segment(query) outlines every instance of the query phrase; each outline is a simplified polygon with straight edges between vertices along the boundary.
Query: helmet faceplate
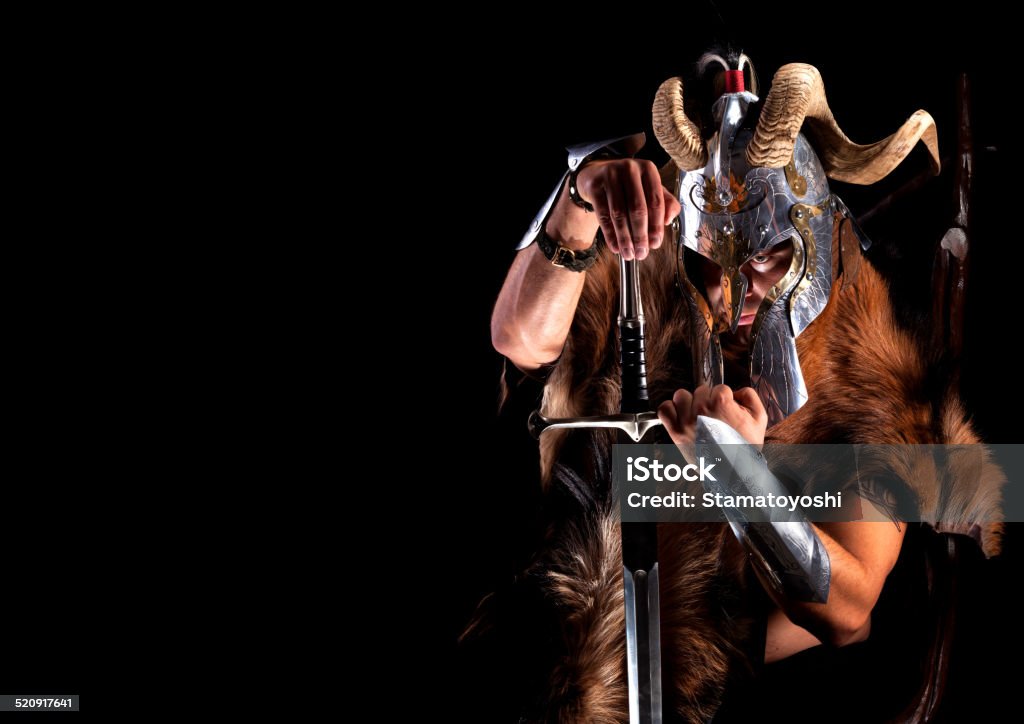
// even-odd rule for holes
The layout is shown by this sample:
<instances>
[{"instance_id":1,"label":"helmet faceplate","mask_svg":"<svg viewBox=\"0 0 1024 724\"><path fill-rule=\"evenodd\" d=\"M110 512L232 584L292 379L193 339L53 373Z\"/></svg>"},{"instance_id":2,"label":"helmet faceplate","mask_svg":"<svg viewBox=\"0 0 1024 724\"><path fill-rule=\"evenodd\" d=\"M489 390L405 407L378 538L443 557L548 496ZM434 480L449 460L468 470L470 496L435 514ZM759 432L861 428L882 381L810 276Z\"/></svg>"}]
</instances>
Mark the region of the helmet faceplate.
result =
<instances>
[{"instance_id":1,"label":"helmet faceplate","mask_svg":"<svg viewBox=\"0 0 1024 724\"><path fill-rule=\"evenodd\" d=\"M755 316L752 330L750 378L767 410L770 425L780 421L806 403L807 393L796 352L795 339L827 305L832 281L832 199L822 165L805 137L798 135L790 163L783 168L749 168L744 154L753 132L729 126L729 109L741 104L745 113L746 99L731 94L719 99L721 129L710 141L711 156L705 169L678 174L676 192L682 208L679 218L679 244L681 279L690 312L696 384L719 384L725 382L719 333L736 330L750 280L739 270L752 256L788 240L793 240L792 263L784 276L768 291ZM721 267L722 308L713 310L704 292L703 280L689 278L684 261L685 248L697 253Z\"/></svg>"}]
</instances>

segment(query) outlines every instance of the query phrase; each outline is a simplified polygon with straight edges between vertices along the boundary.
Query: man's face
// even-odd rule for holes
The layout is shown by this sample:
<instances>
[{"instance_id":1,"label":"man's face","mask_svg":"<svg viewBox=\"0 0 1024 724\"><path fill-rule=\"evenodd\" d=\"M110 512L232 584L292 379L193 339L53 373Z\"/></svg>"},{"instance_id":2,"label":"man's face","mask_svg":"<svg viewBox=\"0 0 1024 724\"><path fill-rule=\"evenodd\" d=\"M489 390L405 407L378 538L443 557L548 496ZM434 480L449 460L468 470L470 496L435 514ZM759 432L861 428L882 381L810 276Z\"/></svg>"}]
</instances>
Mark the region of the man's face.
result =
<instances>
[{"instance_id":1,"label":"man's face","mask_svg":"<svg viewBox=\"0 0 1024 724\"><path fill-rule=\"evenodd\" d=\"M748 286L738 325L744 327L752 324L760 304L770 288L784 276L789 269L792 260L793 248L791 241L785 241L757 254L746 261L740 268L741 273L748 279ZM701 257L701 267L708 300L716 317L721 319L725 312L722 290L722 268L705 257Z\"/></svg>"}]
</instances>

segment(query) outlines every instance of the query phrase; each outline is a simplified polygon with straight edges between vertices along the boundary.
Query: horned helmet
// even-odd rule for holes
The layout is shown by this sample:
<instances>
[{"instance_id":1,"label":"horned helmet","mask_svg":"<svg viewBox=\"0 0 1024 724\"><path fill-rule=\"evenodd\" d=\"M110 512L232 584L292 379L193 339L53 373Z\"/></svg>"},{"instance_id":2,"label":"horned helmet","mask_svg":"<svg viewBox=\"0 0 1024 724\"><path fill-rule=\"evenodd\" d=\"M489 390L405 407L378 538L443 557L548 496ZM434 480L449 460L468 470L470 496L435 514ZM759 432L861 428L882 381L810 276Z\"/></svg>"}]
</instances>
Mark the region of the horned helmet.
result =
<instances>
[{"instance_id":1,"label":"horned helmet","mask_svg":"<svg viewBox=\"0 0 1024 724\"><path fill-rule=\"evenodd\" d=\"M740 270L749 259L785 242L793 242L792 261L782 278L768 290L753 320L750 338L750 381L767 409L770 426L799 409L808 400L795 340L827 306L832 286L832 239L834 214L849 215L841 201L829 191L828 178L856 184L872 184L888 175L920 140L927 146L935 173L940 165L933 117L921 109L913 114L894 135L865 147L851 142L840 129L828 106L821 76L815 67L801 63L783 66L775 75L756 126L747 111L759 98L746 89L744 70L753 75L746 56L740 55L733 64L716 55L710 57L725 66L725 91L711 107L716 130L706 144L697 126L685 114L681 78L668 79L658 90L652 110L655 136L677 166L675 191L682 208L676 224L681 284L689 317L696 384L719 384L725 382L720 333L736 331L750 279ZM697 276L687 271L686 256L695 252L721 268L722 304L714 308ZM805 126L810 139L800 132Z\"/></svg>"}]
</instances>

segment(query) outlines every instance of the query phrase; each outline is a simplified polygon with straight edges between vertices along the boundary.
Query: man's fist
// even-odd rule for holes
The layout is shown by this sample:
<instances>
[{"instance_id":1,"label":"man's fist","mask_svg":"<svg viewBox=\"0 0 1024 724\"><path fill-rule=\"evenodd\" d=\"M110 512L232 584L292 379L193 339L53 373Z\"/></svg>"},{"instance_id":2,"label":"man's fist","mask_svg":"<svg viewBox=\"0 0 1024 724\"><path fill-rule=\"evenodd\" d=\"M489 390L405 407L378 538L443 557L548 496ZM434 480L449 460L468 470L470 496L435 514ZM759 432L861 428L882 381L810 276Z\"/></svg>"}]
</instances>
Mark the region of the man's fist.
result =
<instances>
[{"instance_id":1,"label":"man's fist","mask_svg":"<svg viewBox=\"0 0 1024 724\"><path fill-rule=\"evenodd\" d=\"M649 250L658 248L662 244L665 226L680 212L680 205L674 195L662 186L657 167L651 161L635 159L596 160L584 166L577 176L577 190L581 198L593 206L607 245L612 252L619 253L626 260L646 258Z\"/></svg>"},{"instance_id":2,"label":"man's fist","mask_svg":"<svg viewBox=\"0 0 1024 724\"><path fill-rule=\"evenodd\" d=\"M706 385L699 386L692 394L683 389L677 390L672 399L661 404L658 409L658 415L673 441L680 445L692 445L695 441L696 416L701 415L715 418L727 423L752 444L763 445L767 424L767 414L759 397L753 388L744 388L734 392L725 384L712 388Z\"/></svg>"}]
</instances>

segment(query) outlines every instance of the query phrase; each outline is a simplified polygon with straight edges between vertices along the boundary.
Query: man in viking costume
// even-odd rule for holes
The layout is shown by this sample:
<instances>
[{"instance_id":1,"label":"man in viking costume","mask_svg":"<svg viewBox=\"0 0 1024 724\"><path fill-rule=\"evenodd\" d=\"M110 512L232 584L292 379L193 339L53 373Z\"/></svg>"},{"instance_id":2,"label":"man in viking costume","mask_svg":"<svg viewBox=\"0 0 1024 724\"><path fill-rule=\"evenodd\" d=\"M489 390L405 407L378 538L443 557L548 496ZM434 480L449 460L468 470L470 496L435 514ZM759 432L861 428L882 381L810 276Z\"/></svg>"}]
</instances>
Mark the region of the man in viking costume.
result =
<instances>
[{"instance_id":1,"label":"man in viking costume","mask_svg":"<svg viewBox=\"0 0 1024 724\"><path fill-rule=\"evenodd\" d=\"M685 446L694 444L699 418L723 422L748 443L977 443L952 383L937 393L925 356L896 322L886 283L863 254L870 243L827 181L869 185L888 175L920 141L938 172L936 130L930 114L919 110L893 135L872 145L856 145L843 134L829 109L821 76L812 65L792 64L779 69L762 103L746 56L703 57L700 71L718 87L712 98L685 99L680 78L664 82L653 104L655 136L673 161L662 170L633 156L643 140L629 136L571 150L569 169L520 247L493 312L492 335L495 348L508 359L506 382L512 390L543 382L542 419L577 418L619 409L622 387L616 325L621 270L636 262L643 304L647 394L663 426L649 434ZM970 496L950 494L958 471L901 463L898 455L884 466L884 490L864 489L858 502L877 522L802 524L797 544L810 554L795 570L778 571L778 531L750 537L723 523L662 524L657 531L660 574L660 667L665 721L710 722L727 698L768 665L817 646L831 651L875 636L872 616L915 526L898 523L893 500L912 500L930 535L968 536L988 556L998 551L1000 472L987 461ZM514 708L523 721L621 722L630 719L621 533L608 479L614 429L549 429L540 439L546 521L543 545L512 591L485 600L463 640L482 640L504 626L522 677L505 694L520 698ZM905 720L927 720L935 681L899 709Z\"/></svg>"}]
</instances>

